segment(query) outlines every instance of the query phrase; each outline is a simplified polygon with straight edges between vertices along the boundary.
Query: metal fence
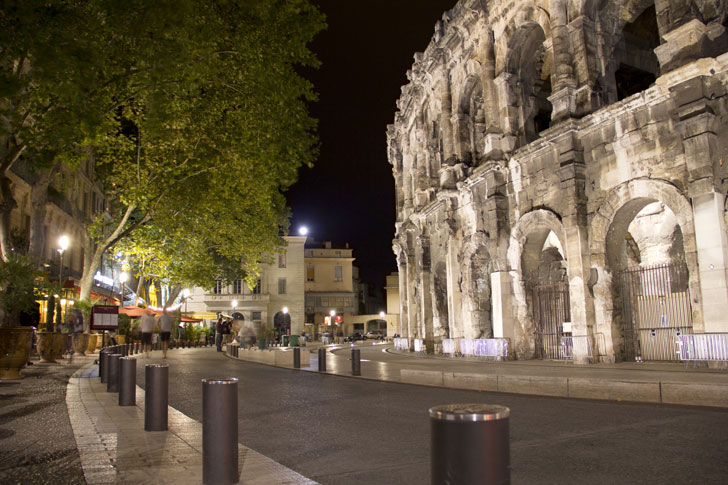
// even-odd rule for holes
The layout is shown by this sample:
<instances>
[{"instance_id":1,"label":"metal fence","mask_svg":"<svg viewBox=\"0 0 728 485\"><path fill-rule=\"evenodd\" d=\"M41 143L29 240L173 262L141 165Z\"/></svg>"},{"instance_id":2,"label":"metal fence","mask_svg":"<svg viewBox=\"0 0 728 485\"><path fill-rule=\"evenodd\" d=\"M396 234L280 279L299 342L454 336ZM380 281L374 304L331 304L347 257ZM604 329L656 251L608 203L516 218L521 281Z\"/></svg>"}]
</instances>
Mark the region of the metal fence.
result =
<instances>
[{"instance_id":1,"label":"metal fence","mask_svg":"<svg viewBox=\"0 0 728 485\"><path fill-rule=\"evenodd\" d=\"M394 338L393 341L395 350L402 351L409 351L409 339L407 338Z\"/></svg>"},{"instance_id":2,"label":"metal fence","mask_svg":"<svg viewBox=\"0 0 728 485\"><path fill-rule=\"evenodd\" d=\"M564 334L564 322L570 322L570 303L568 282L553 283L534 286L533 294L535 330L535 347L537 358L546 359L564 359L565 357L562 353L561 339Z\"/></svg>"},{"instance_id":3,"label":"metal fence","mask_svg":"<svg viewBox=\"0 0 728 485\"><path fill-rule=\"evenodd\" d=\"M426 348L424 339L414 339L414 351L417 352L426 352Z\"/></svg>"},{"instance_id":4,"label":"metal fence","mask_svg":"<svg viewBox=\"0 0 728 485\"><path fill-rule=\"evenodd\" d=\"M690 335L679 335L676 340L677 352L679 359L687 362L692 361L711 361L724 362L728 363L728 334L692 334Z\"/></svg>"},{"instance_id":5,"label":"metal fence","mask_svg":"<svg viewBox=\"0 0 728 485\"><path fill-rule=\"evenodd\" d=\"M567 360L574 360L574 355L587 356L590 361L593 361L594 355L592 341L591 337L587 336L565 336L561 338L561 347L563 358Z\"/></svg>"}]
</instances>

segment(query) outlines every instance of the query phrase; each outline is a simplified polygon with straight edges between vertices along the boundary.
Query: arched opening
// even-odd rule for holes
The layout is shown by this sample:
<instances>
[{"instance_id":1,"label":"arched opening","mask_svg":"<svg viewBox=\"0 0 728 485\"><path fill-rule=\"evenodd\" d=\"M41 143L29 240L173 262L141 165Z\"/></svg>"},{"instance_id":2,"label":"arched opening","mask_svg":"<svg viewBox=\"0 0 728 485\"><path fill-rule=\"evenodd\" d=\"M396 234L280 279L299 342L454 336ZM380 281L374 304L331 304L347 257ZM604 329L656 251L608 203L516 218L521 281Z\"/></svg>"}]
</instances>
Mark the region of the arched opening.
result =
<instances>
[{"instance_id":1,"label":"arched opening","mask_svg":"<svg viewBox=\"0 0 728 485\"><path fill-rule=\"evenodd\" d=\"M449 327L447 277L447 268L445 262L439 262L436 266L433 275L433 280L434 284L433 293L435 298L434 307L434 313L433 320L437 319L437 323L434 325L441 333L440 337L445 338L449 338L450 331Z\"/></svg>"},{"instance_id":2,"label":"arched opening","mask_svg":"<svg viewBox=\"0 0 728 485\"><path fill-rule=\"evenodd\" d=\"M484 102L482 85L480 79L476 77L471 77L467 82L461 98L459 108L460 120L458 128L458 143L460 144L459 151L462 161L476 166L482 160L484 149L484 139L486 128L485 106Z\"/></svg>"},{"instance_id":3,"label":"arched opening","mask_svg":"<svg viewBox=\"0 0 728 485\"><path fill-rule=\"evenodd\" d=\"M282 335L290 335L291 322L291 318L289 313L285 313L282 311L278 311L274 316L274 327L279 338Z\"/></svg>"},{"instance_id":4,"label":"arched opening","mask_svg":"<svg viewBox=\"0 0 728 485\"><path fill-rule=\"evenodd\" d=\"M535 23L530 23L519 28L510 40L509 48L512 52L508 62L508 71L516 76L515 88L519 97L521 118L518 135L522 144L526 144L536 140L543 131L550 127L552 110L552 106L548 98L552 95L551 78L553 70L553 53L547 46L545 34L541 26Z\"/></svg>"},{"instance_id":5,"label":"arched opening","mask_svg":"<svg viewBox=\"0 0 728 485\"><path fill-rule=\"evenodd\" d=\"M615 332L613 336L615 351L619 360L677 360L676 335L692 332L692 312L689 291L689 274L686 262L682 231L675 215L668 206L654 199L638 198L627 202L616 212L607 234L607 263L612 274L618 276L612 280Z\"/></svg>"},{"instance_id":6,"label":"arched opening","mask_svg":"<svg viewBox=\"0 0 728 485\"><path fill-rule=\"evenodd\" d=\"M660 45L660 39L654 4L650 4L639 16L624 25L621 38L616 45L613 57L615 64L615 80L617 99L621 100L632 95L643 91L653 84L659 75L659 62L653 50Z\"/></svg>"},{"instance_id":7,"label":"arched opening","mask_svg":"<svg viewBox=\"0 0 728 485\"><path fill-rule=\"evenodd\" d=\"M570 323L571 319L569 291L565 255L561 242L556 234L548 228L541 228L529 234L524 247L522 258L522 267L527 300L534 324L535 357L543 359L564 359L568 357L561 338L571 336Z\"/></svg>"}]
</instances>

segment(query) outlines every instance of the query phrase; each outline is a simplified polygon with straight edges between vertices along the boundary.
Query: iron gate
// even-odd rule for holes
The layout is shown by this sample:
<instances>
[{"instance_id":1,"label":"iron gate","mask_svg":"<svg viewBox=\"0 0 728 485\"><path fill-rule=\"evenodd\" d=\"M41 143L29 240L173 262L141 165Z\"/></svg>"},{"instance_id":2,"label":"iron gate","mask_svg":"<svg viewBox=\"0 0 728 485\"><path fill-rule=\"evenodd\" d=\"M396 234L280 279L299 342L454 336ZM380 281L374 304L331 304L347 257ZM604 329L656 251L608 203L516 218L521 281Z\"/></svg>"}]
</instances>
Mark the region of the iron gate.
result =
<instances>
[{"instance_id":1,"label":"iron gate","mask_svg":"<svg viewBox=\"0 0 728 485\"><path fill-rule=\"evenodd\" d=\"M533 294L535 331L535 346L536 358L545 359L566 359L561 343L564 335L563 322L570 322L570 306L568 282L553 283L534 286Z\"/></svg>"},{"instance_id":2,"label":"iron gate","mask_svg":"<svg viewBox=\"0 0 728 485\"><path fill-rule=\"evenodd\" d=\"M687 264L681 262L626 270L622 274L623 333L625 345L625 355L628 360L650 360L673 361L679 360L676 336L692 333L692 316L688 285L688 275Z\"/></svg>"}]
</instances>

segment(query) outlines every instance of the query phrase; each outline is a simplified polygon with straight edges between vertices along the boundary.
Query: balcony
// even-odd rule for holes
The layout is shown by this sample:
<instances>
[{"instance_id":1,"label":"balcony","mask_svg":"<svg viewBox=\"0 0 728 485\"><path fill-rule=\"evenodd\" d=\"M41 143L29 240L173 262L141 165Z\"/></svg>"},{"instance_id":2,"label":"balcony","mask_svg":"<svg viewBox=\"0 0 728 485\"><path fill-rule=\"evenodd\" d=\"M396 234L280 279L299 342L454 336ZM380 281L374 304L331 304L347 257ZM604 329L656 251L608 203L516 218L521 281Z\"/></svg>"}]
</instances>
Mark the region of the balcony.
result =
<instances>
[{"instance_id":1,"label":"balcony","mask_svg":"<svg viewBox=\"0 0 728 485\"><path fill-rule=\"evenodd\" d=\"M238 304L238 307L242 307L246 303L250 303L250 302L267 304L270 299L270 294L205 294L203 297L203 302L208 305L218 306L222 304L226 305L230 305L233 300L237 300Z\"/></svg>"}]
</instances>

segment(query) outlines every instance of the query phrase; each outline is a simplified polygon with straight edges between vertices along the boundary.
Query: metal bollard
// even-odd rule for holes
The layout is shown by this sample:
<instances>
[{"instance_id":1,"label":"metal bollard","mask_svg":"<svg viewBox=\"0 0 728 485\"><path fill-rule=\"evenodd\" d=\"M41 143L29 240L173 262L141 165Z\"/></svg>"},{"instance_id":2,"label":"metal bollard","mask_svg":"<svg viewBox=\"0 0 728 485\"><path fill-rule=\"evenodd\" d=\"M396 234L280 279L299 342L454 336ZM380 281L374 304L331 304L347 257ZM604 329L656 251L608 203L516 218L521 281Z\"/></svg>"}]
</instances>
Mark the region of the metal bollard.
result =
<instances>
[{"instance_id":1,"label":"metal bollard","mask_svg":"<svg viewBox=\"0 0 728 485\"><path fill-rule=\"evenodd\" d=\"M352 366L352 376L361 376L360 349L352 348L351 352Z\"/></svg>"},{"instance_id":2,"label":"metal bollard","mask_svg":"<svg viewBox=\"0 0 728 485\"><path fill-rule=\"evenodd\" d=\"M462 484L510 484L509 417L510 409L502 406L483 404L453 404L431 408L429 412L431 425L431 484L455 483Z\"/></svg>"},{"instance_id":3,"label":"metal bollard","mask_svg":"<svg viewBox=\"0 0 728 485\"><path fill-rule=\"evenodd\" d=\"M318 351L318 368L319 372L325 372L326 370L326 349L324 348L319 348Z\"/></svg>"},{"instance_id":4,"label":"metal bollard","mask_svg":"<svg viewBox=\"0 0 728 485\"><path fill-rule=\"evenodd\" d=\"M293 352L293 367L296 369L300 369L301 364L300 363L300 348L298 347L294 347Z\"/></svg>"},{"instance_id":5,"label":"metal bollard","mask_svg":"<svg viewBox=\"0 0 728 485\"><path fill-rule=\"evenodd\" d=\"M134 406L136 403L136 359L133 357L123 357L118 361L120 362L119 383L119 406Z\"/></svg>"},{"instance_id":6,"label":"metal bollard","mask_svg":"<svg viewBox=\"0 0 728 485\"><path fill-rule=\"evenodd\" d=\"M147 364L145 367L145 382L146 386L145 407L145 422L144 427L145 431L166 431L168 428L168 373L169 367L165 364Z\"/></svg>"},{"instance_id":7,"label":"metal bollard","mask_svg":"<svg viewBox=\"0 0 728 485\"><path fill-rule=\"evenodd\" d=\"M110 354L107 362L108 366L107 381L107 392L119 392L119 359L121 356L121 354L114 353L116 354Z\"/></svg>"},{"instance_id":8,"label":"metal bollard","mask_svg":"<svg viewBox=\"0 0 728 485\"><path fill-rule=\"evenodd\" d=\"M203 484L235 484L239 482L238 453L238 379L233 378L222 380L202 379L203 395L203 444Z\"/></svg>"},{"instance_id":9,"label":"metal bollard","mask_svg":"<svg viewBox=\"0 0 728 485\"><path fill-rule=\"evenodd\" d=\"M107 379L106 375L107 355L107 349L101 349L99 356L99 375L101 383L106 383Z\"/></svg>"}]
</instances>

